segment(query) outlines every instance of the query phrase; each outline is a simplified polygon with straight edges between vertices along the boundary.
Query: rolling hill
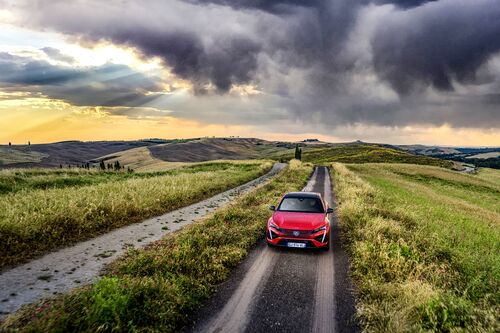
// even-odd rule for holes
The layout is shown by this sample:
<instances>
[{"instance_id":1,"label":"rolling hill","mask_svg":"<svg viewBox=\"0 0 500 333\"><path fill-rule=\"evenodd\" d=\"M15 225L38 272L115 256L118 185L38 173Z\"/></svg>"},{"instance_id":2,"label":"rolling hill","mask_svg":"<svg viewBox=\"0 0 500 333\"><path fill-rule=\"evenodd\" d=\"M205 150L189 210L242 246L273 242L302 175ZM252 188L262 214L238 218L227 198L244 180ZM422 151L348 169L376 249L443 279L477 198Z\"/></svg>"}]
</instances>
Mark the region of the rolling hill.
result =
<instances>
[{"instance_id":1,"label":"rolling hill","mask_svg":"<svg viewBox=\"0 0 500 333\"><path fill-rule=\"evenodd\" d=\"M95 141L91 142L73 141L65 141L56 143L23 145L15 145L11 147L4 145L0 147L0 159L2 167L16 168L19 167L59 167L59 165L80 165L101 156L134 148L156 144L154 142L144 141ZM13 160L12 156L19 156Z\"/></svg>"},{"instance_id":2,"label":"rolling hill","mask_svg":"<svg viewBox=\"0 0 500 333\"><path fill-rule=\"evenodd\" d=\"M97 165L101 161L112 164L117 160L123 166L142 171L153 171L164 170L187 163L196 163L214 160L273 159L278 160L291 160L294 156L294 150L296 143L290 142L268 141L255 138L199 138L184 140L165 140L117 141L100 141L92 142L68 141L49 144L26 145L9 147L0 145L0 167L6 168L25 167L40 167L79 166L86 163ZM347 143L328 143L316 141L298 143L303 151L303 161L321 164L334 162L355 163L379 162L424 164L451 168L453 162L435 158L442 155L427 156L431 149L424 150L424 146L408 146L402 149L395 146L365 143L359 141ZM441 154L452 152L446 148ZM424 151L427 155L416 154Z\"/></svg>"}]
</instances>

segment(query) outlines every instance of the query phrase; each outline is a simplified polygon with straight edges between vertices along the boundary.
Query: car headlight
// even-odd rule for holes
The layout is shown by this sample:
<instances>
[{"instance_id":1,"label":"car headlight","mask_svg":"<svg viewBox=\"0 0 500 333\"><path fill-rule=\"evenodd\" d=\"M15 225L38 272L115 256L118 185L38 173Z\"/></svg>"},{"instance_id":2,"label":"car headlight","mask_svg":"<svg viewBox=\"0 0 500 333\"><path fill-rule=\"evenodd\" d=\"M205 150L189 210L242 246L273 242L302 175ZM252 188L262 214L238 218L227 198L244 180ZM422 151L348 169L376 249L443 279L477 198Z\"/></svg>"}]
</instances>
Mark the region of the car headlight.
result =
<instances>
[{"instance_id":1,"label":"car headlight","mask_svg":"<svg viewBox=\"0 0 500 333\"><path fill-rule=\"evenodd\" d=\"M323 226L313 230L313 233L316 233L320 231L326 230L327 227L326 224Z\"/></svg>"},{"instance_id":2,"label":"car headlight","mask_svg":"<svg viewBox=\"0 0 500 333\"><path fill-rule=\"evenodd\" d=\"M277 225L272 222L270 222L269 225L269 227L276 229L278 231L280 231L280 229Z\"/></svg>"}]
</instances>

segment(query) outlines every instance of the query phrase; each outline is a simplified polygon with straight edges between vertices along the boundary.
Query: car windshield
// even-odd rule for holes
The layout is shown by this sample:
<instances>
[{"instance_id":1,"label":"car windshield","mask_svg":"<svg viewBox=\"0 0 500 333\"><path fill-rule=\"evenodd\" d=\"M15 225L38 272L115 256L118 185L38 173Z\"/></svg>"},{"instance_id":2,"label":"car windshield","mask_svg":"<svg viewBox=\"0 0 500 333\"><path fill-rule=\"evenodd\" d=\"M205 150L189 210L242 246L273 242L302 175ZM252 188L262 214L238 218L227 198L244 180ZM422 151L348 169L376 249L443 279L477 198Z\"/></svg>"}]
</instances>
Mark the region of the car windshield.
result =
<instances>
[{"instance_id":1,"label":"car windshield","mask_svg":"<svg viewBox=\"0 0 500 333\"><path fill-rule=\"evenodd\" d=\"M319 198L305 197L285 197L280 204L277 211L299 212L320 213L324 213L324 209L320 199Z\"/></svg>"}]
</instances>

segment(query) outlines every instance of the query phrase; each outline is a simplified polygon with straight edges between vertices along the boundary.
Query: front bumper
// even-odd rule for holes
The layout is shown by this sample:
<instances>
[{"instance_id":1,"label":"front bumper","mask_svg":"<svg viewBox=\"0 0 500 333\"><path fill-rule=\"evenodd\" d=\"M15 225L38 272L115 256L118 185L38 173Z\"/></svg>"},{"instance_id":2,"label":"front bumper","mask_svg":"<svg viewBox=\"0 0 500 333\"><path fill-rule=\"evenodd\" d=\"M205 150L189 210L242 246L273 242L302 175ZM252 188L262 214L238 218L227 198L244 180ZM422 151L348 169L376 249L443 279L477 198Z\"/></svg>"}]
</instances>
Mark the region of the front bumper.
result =
<instances>
[{"instance_id":1,"label":"front bumper","mask_svg":"<svg viewBox=\"0 0 500 333\"><path fill-rule=\"evenodd\" d=\"M299 243L304 243L306 248L323 248L328 247L330 238L329 236L330 230L322 231L315 233L310 233L307 235L303 235L308 232L302 232L298 237L291 236L286 232L281 232L267 227L266 234L266 240L269 245L283 247L288 247L287 242Z\"/></svg>"}]
</instances>

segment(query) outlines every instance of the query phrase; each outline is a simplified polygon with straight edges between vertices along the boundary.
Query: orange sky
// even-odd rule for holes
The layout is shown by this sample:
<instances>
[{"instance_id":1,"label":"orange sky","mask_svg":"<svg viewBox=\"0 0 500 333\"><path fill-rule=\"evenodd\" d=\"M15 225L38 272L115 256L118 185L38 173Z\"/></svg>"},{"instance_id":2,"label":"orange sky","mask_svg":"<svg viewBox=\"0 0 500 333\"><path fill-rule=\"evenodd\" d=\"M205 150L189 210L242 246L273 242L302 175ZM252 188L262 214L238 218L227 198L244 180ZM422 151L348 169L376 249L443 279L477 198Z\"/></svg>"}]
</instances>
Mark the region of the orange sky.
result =
<instances>
[{"instance_id":1,"label":"orange sky","mask_svg":"<svg viewBox=\"0 0 500 333\"><path fill-rule=\"evenodd\" d=\"M500 144L500 133L494 130L474 129L456 129L448 126L434 127L402 127L398 128L367 126L362 125L344 128L339 136L318 134L307 130L296 134L264 131L253 126L210 124L166 116L161 118L145 119L133 119L123 116L114 116L102 112L97 108L75 107L64 102L42 99L13 101L0 101L0 143L25 144L28 140L32 143L44 143L71 140L93 141L100 140L133 140L147 138L163 138L167 139L212 136L227 136L256 137L265 139L295 141L307 138L317 138L324 141L335 142L350 141L361 139L367 141L400 144L411 144L415 143L457 146L491 146Z\"/></svg>"}]
</instances>

